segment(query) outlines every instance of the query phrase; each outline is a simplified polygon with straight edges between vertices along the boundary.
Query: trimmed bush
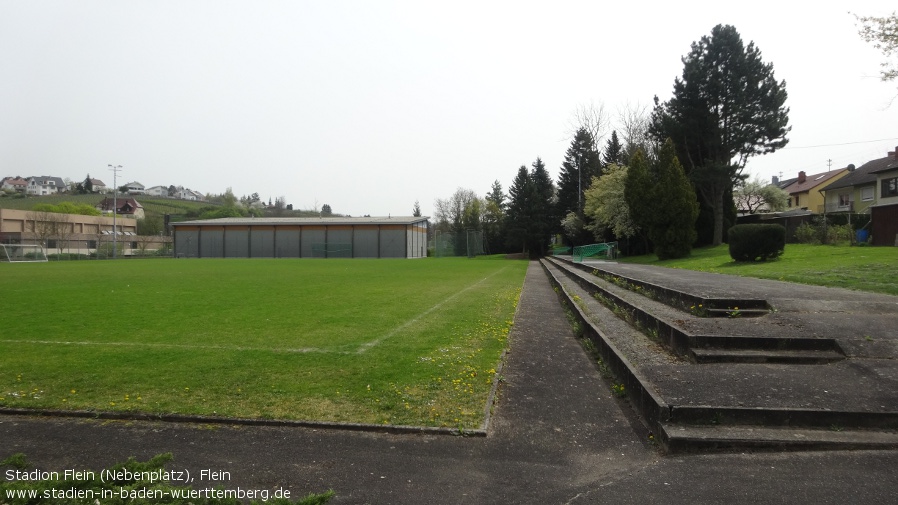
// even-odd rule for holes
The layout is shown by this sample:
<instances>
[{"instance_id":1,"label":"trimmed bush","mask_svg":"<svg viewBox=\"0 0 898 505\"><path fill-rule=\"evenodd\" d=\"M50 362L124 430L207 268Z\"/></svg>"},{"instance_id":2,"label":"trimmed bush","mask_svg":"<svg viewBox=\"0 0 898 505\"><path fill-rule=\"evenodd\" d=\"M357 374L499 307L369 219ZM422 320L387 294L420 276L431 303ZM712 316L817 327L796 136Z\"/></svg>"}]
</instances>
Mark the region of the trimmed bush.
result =
<instances>
[{"instance_id":1,"label":"trimmed bush","mask_svg":"<svg viewBox=\"0 0 898 505\"><path fill-rule=\"evenodd\" d=\"M730 256L737 261L764 261L777 258L784 252L786 232L784 226L773 224L744 224L731 227L728 232L728 239Z\"/></svg>"}]
</instances>

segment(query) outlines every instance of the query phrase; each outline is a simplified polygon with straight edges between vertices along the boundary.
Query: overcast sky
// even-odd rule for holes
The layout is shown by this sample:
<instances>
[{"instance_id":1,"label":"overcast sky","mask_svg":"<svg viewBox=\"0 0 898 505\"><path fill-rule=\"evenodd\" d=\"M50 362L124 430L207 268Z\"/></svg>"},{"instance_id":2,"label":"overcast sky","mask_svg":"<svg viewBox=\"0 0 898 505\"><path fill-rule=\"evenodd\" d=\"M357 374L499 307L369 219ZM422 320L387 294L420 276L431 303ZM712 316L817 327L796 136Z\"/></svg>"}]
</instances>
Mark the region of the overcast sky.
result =
<instances>
[{"instance_id":1,"label":"overcast sky","mask_svg":"<svg viewBox=\"0 0 898 505\"><path fill-rule=\"evenodd\" d=\"M0 0L0 176L52 175L80 181L87 174L113 184L108 164L123 165L117 184L180 185L206 193L220 193L230 186L238 196L259 192L263 199L282 197L301 210L329 203L334 212L353 215L409 215L417 199L426 215L432 215L434 199L448 197L460 186L484 195L496 179L507 190L518 168L541 157L555 178L570 141L572 114L580 106L601 105L614 118L619 110L650 106L655 95L667 101L691 44L720 23L735 25L746 44L753 40L779 80L786 80L792 130L787 149L749 161L747 171L765 178L820 172L881 157L898 145L898 98L898 84L878 80L882 54L859 38L854 15L887 15L895 9L894 1L777 2L423 1L52 1Z\"/></svg>"}]
</instances>

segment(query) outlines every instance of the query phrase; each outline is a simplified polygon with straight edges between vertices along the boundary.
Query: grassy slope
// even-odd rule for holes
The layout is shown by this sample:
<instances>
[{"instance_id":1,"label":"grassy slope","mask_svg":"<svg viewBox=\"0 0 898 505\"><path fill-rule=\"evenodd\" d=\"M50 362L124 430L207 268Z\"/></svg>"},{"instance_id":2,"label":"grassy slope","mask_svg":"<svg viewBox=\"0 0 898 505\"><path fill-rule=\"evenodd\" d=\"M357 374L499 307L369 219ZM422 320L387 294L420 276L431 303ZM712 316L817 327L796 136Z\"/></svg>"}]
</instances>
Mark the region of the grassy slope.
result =
<instances>
[{"instance_id":1,"label":"grassy slope","mask_svg":"<svg viewBox=\"0 0 898 505\"><path fill-rule=\"evenodd\" d=\"M190 211L216 205L208 202L198 202L174 199L153 197L143 195L134 197L143 207L147 217L158 217L165 214L176 215L184 215ZM87 195L63 194L65 195L55 195L21 198L14 198L6 197L0 198L0 208L4 208L20 210L31 210L35 205L43 203L54 205L64 202L85 203L93 206L99 203L106 195L93 194ZM121 194L119 198L125 198Z\"/></svg>"},{"instance_id":2,"label":"grassy slope","mask_svg":"<svg viewBox=\"0 0 898 505\"><path fill-rule=\"evenodd\" d=\"M655 255L648 255L622 259L623 262L636 263L785 281L816 285L839 287L898 295L898 282L894 276L898 268L898 247L859 247L788 244L782 257L774 261L753 263L737 263L730 258L727 245L694 249L690 258L674 260L659 261Z\"/></svg>"},{"instance_id":3,"label":"grassy slope","mask_svg":"<svg viewBox=\"0 0 898 505\"><path fill-rule=\"evenodd\" d=\"M522 285L526 262L444 259L436 260L199 260L148 262L66 262L42 264L0 264L0 304L4 309L4 331L0 343L0 405L105 410L131 410L236 416L425 425L477 427Z\"/></svg>"}]
</instances>

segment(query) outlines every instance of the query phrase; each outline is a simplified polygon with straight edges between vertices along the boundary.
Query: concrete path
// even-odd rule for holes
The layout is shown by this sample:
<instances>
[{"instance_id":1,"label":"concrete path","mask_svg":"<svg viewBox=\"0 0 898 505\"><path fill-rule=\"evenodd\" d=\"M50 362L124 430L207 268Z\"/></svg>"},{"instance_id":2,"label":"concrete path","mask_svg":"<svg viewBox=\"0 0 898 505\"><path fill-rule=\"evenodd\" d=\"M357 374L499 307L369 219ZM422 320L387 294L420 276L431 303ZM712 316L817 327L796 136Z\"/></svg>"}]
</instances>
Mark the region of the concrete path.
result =
<instances>
[{"instance_id":1,"label":"concrete path","mask_svg":"<svg viewBox=\"0 0 898 505\"><path fill-rule=\"evenodd\" d=\"M794 453L731 454L661 457L626 404L618 403L577 341L539 263L531 263L512 333L502 389L487 438L428 435L390 435L323 429L256 427L215 427L153 422L109 422L12 416L0 417L0 458L21 451L42 470L97 469L133 456L143 460L161 452L174 452L173 469L187 469L195 476L203 468L230 472L229 482L193 482L194 488L216 483L228 489L287 489L295 495L332 488L338 493L332 504L581 503L826 503L891 502L898 493L898 452Z\"/></svg>"}]
</instances>

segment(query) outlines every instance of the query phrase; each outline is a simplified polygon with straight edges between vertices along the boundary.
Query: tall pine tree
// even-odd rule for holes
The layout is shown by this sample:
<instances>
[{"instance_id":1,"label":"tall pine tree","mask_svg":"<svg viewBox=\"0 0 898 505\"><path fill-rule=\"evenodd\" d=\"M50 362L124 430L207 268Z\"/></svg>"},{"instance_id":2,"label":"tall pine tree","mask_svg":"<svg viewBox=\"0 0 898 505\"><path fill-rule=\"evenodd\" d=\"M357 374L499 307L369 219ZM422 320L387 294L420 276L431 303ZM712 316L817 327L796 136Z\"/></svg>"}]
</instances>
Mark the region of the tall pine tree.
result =
<instances>
[{"instance_id":1,"label":"tall pine tree","mask_svg":"<svg viewBox=\"0 0 898 505\"><path fill-rule=\"evenodd\" d=\"M508 250L513 251L527 252L527 228L530 220L531 212L530 208L533 192L532 183L526 166L522 165L519 169L509 189L509 201L505 218L506 241Z\"/></svg>"},{"instance_id":2,"label":"tall pine tree","mask_svg":"<svg viewBox=\"0 0 898 505\"><path fill-rule=\"evenodd\" d=\"M612 164L621 165L625 165L625 158L624 147L620 142L616 130L612 132L611 138L607 142L602 157L602 166L604 168Z\"/></svg>"},{"instance_id":3,"label":"tall pine tree","mask_svg":"<svg viewBox=\"0 0 898 505\"><path fill-rule=\"evenodd\" d=\"M521 166L509 190L509 201L506 216L506 230L509 249L528 253L532 259L544 255L547 249L553 228L553 223L557 222L554 203L555 190L554 185L541 159L537 158L529 172L525 166Z\"/></svg>"},{"instance_id":4,"label":"tall pine tree","mask_svg":"<svg viewBox=\"0 0 898 505\"><path fill-rule=\"evenodd\" d=\"M593 137L586 128L581 127L576 133L567 151L559 173L557 202L558 200L557 215L563 216L570 212L575 212L582 217L583 201L583 195L594 177L600 176L602 166L600 156L594 147L595 143Z\"/></svg>"},{"instance_id":5,"label":"tall pine tree","mask_svg":"<svg viewBox=\"0 0 898 505\"><path fill-rule=\"evenodd\" d=\"M532 164L531 177L534 195L532 206L532 214L528 248L531 258L537 258L543 256L547 252L552 233L560 227L560 217L556 211L557 207L555 200L556 194L555 186L541 158L537 158Z\"/></svg>"},{"instance_id":6,"label":"tall pine tree","mask_svg":"<svg viewBox=\"0 0 898 505\"><path fill-rule=\"evenodd\" d=\"M661 104L656 96L651 128L657 140L673 139L679 156L698 192L713 214L712 244L719 245L723 240L724 215L735 184L742 180L742 171L749 157L773 152L787 144L789 110L785 105L786 98L785 81L775 81L772 64L762 62L760 51L752 42L745 47L737 30L731 25L717 25L711 34L692 44L691 51L683 59L684 68L681 78L675 79L673 97Z\"/></svg>"},{"instance_id":7,"label":"tall pine tree","mask_svg":"<svg viewBox=\"0 0 898 505\"><path fill-rule=\"evenodd\" d=\"M491 191L485 196L485 206L483 214L483 226L485 246L487 253L495 253L504 250L503 246L506 204L506 196L503 191L502 184L497 180L491 185Z\"/></svg>"}]
</instances>

